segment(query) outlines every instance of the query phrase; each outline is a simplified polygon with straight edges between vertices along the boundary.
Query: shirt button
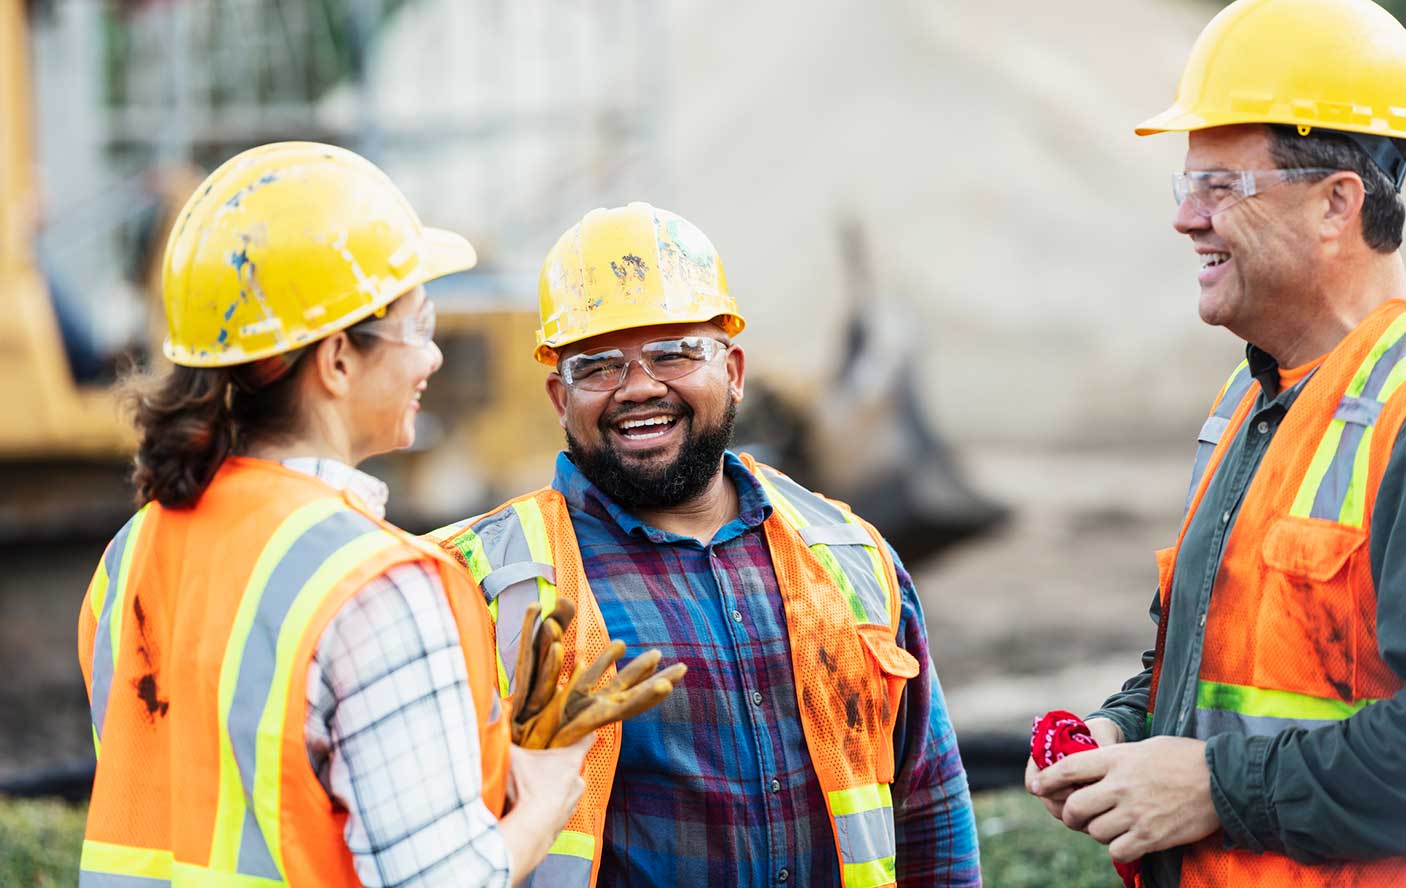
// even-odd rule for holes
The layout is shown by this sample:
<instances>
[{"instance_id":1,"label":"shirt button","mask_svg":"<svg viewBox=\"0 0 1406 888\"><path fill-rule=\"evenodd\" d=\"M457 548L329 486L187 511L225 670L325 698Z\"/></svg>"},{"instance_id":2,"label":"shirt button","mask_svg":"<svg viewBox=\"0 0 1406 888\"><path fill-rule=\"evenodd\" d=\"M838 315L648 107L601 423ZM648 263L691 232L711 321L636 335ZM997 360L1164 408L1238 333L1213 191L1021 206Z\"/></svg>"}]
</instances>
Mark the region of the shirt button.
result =
<instances>
[{"instance_id":1,"label":"shirt button","mask_svg":"<svg viewBox=\"0 0 1406 888\"><path fill-rule=\"evenodd\" d=\"M1269 424L1265 421L1262 420L1257 424L1256 429L1259 434L1263 435L1268 433L1269 429Z\"/></svg>"},{"instance_id":2,"label":"shirt button","mask_svg":"<svg viewBox=\"0 0 1406 888\"><path fill-rule=\"evenodd\" d=\"M1228 524L1230 520L1231 516L1230 511L1224 511L1221 517L1221 524Z\"/></svg>"},{"instance_id":3,"label":"shirt button","mask_svg":"<svg viewBox=\"0 0 1406 888\"><path fill-rule=\"evenodd\" d=\"M1198 623L1200 627L1205 627L1207 619L1207 614L1204 612L1200 614Z\"/></svg>"},{"instance_id":4,"label":"shirt button","mask_svg":"<svg viewBox=\"0 0 1406 888\"><path fill-rule=\"evenodd\" d=\"M741 612L735 609L731 611L731 615L732 619L736 622L741 623L743 619Z\"/></svg>"},{"instance_id":5,"label":"shirt button","mask_svg":"<svg viewBox=\"0 0 1406 888\"><path fill-rule=\"evenodd\" d=\"M771 779L769 786L771 793L777 793L780 791L781 787L779 780L775 779Z\"/></svg>"},{"instance_id":6,"label":"shirt button","mask_svg":"<svg viewBox=\"0 0 1406 888\"><path fill-rule=\"evenodd\" d=\"M783 868L778 872L777 877L778 881L783 882L787 881L789 878L789 871L787 868Z\"/></svg>"},{"instance_id":7,"label":"shirt button","mask_svg":"<svg viewBox=\"0 0 1406 888\"><path fill-rule=\"evenodd\" d=\"M750 696L751 701L754 705L761 706L763 698L760 692L753 690Z\"/></svg>"}]
</instances>

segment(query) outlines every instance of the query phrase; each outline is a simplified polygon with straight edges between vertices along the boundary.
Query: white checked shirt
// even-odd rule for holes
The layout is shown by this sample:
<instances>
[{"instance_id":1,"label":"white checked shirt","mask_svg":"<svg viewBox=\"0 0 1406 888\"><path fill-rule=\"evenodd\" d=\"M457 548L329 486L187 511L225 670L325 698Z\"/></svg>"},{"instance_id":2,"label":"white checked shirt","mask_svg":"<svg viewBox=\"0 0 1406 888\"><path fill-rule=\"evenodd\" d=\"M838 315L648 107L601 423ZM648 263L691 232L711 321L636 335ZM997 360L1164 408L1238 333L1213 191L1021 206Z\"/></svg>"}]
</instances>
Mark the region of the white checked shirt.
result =
<instances>
[{"instance_id":1,"label":"white checked shirt","mask_svg":"<svg viewBox=\"0 0 1406 888\"><path fill-rule=\"evenodd\" d=\"M457 628L439 577L421 563L398 565L370 582L334 616L321 637L307 675L306 749L313 768L331 798L348 812L344 835L360 879L367 888L424 888L511 885L507 852L497 821L481 799L481 769L476 720ZM284 466L316 476L334 488L351 490L371 509L383 515L388 491L383 482L333 459L299 458L283 461Z\"/></svg>"}]
</instances>

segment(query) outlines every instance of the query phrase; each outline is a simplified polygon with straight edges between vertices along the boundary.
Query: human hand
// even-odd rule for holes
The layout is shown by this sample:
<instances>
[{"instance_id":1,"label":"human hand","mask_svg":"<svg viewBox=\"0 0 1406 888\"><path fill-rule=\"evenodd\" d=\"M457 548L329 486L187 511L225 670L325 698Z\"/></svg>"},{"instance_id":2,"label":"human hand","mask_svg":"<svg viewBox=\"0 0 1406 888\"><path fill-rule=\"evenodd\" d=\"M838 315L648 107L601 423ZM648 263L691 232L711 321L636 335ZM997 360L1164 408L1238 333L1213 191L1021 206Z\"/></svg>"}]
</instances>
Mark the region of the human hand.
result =
<instances>
[{"instance_id":1,"label":"human hand","mask_svg":"<svg viewBox=\"0 0 1406 888\"><path fill-rule=\"evenodd\" d=\"M510 746L510 769L506 787L510 809L500 822L515 883L520 882L545 858L552 844L576 809L586 785L581 773L584 758L596 739L592 732L570 745L544 750L526 750L514 745Z\"/></svg>"},{"instance_id":2,"label":"human hand","mask_svg":"<svg viewBox=\"0 0 1406 888\"><path fill-rule=\"evenodd\" d=\"M1100 717L1087 719L1086 724L1091 734L1099 747L1108 747L1124 742L1124 736L1121 727L1111 719Z\"/></svg>"},{"instance_id":3,"label":"human hand","mask_svg":"<svg viewBox=\"0 0 1406 888\"><path fill-rule=\"evenodd\" d=\"M1044 799L1060 799L1062 821L1072 829L1082 831L1107 846L1114 861L1129 862L1151 852L1195 842L1217 830L1221 825L1210 795L1210 778L1204 755L1205 742L1189 738L1155 737L1141 742L1116 744L1067 757L1027 780L1030 791Z\"/></svg>"}]
</instances>

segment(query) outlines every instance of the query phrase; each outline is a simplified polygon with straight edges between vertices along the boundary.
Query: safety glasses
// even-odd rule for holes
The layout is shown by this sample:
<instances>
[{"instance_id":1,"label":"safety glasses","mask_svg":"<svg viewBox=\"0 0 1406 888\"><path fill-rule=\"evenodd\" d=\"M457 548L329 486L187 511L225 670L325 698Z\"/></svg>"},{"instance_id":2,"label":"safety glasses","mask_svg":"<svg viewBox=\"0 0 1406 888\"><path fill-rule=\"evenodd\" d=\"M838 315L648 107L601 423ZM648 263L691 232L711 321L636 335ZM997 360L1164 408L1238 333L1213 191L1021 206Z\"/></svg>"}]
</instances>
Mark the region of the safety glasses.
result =
<instances>
[{"instance_id":1,"label":"safety glasses","mask_svg":"<svg viewBox=\"0 0 1406 888\"><path fill-rule=\"evenodd\" d=\"M697 371L728 348L727 343L703 335L648 341L635 353L628 354L619 348L574 355L560 362L558 371L567 385L581 390L598 392L613 391L623 383L628 374L630 364L637 362L652 379L661 382L676 380Z\"/></svg>"},{"instance_id":2,"label":"safety glasses","mask_svg":"<svg viewBox=\"0 0 1406 888\"><path fill-rule=\"evenodd\" d=\"M391 319L387 318L364 322L353 327L352 331L389 341L402 343L413 347L422 348L432 343L436 326L436 311L434 302L426 299L415 316L410 318Z\"/></svg>"},{"instance_id":3,"label":"safety glasses","mask_svg":"<svg viewBox=\"0 0 1406 888\"><path fill-rule=\"evenodd\" d=\"M1330 168L1291 168L1268 170L1216 170L1173 173L1173 196L1178 206L1189 200L1194 212L1203 217L1208 218L1225 211L1246 199L1283 183L1303 179L1317 179L1338 171Z\"/></svg>"}]
</instances>

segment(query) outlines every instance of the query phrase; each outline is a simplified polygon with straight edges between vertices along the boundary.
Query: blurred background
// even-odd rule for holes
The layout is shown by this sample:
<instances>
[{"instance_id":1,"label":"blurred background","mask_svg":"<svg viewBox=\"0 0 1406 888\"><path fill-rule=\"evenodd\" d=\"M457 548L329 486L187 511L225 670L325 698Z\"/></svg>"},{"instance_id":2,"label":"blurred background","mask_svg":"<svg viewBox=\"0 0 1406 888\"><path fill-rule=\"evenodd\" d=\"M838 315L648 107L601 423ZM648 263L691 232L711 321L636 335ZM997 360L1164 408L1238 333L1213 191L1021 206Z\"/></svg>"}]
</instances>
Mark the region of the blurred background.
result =
<instances>
[{"instance_id":1,"label":"blurred background","mask_svg":"<svg viewBox=\"0 0 1406 888\"><path fill-rule=\"evenodd\" d=\"M239 150L267 141L313 138L369 155L401 186L428 224L460 230L480 249L480 268L435 284L446 363L427 394L417 449L368 467L392 483L392 517L417 531L466 516L547 481L560 437L531 355L538 264L558 235L590 209L644 199L688 217L715 241L749 326L741 339L751 366L740 443L826 494L849 501L893 539L922 591L934 658L970 765L991 750L1019 750L1032 716L1054 707L1088 712L1135 671L1154 634L1145 612L1156 587L1152 552L1175 535L1199 422L1243 344L1197 321L1194 253L1173 231L1168 173L1181 168L1183 136L1137 140L1131 127L1169 104L1191 42L1220 5L1209 0L886 0L577 0L0 0L0 714L0 786L19 793L82 778L91 765L90 729L75 650L77 609L94 563L132 507L125 477L133 444L108 387L122 367L158 361L163 322L155 282L169 222L202 175Z\"/></svg>"}]
</instances>

